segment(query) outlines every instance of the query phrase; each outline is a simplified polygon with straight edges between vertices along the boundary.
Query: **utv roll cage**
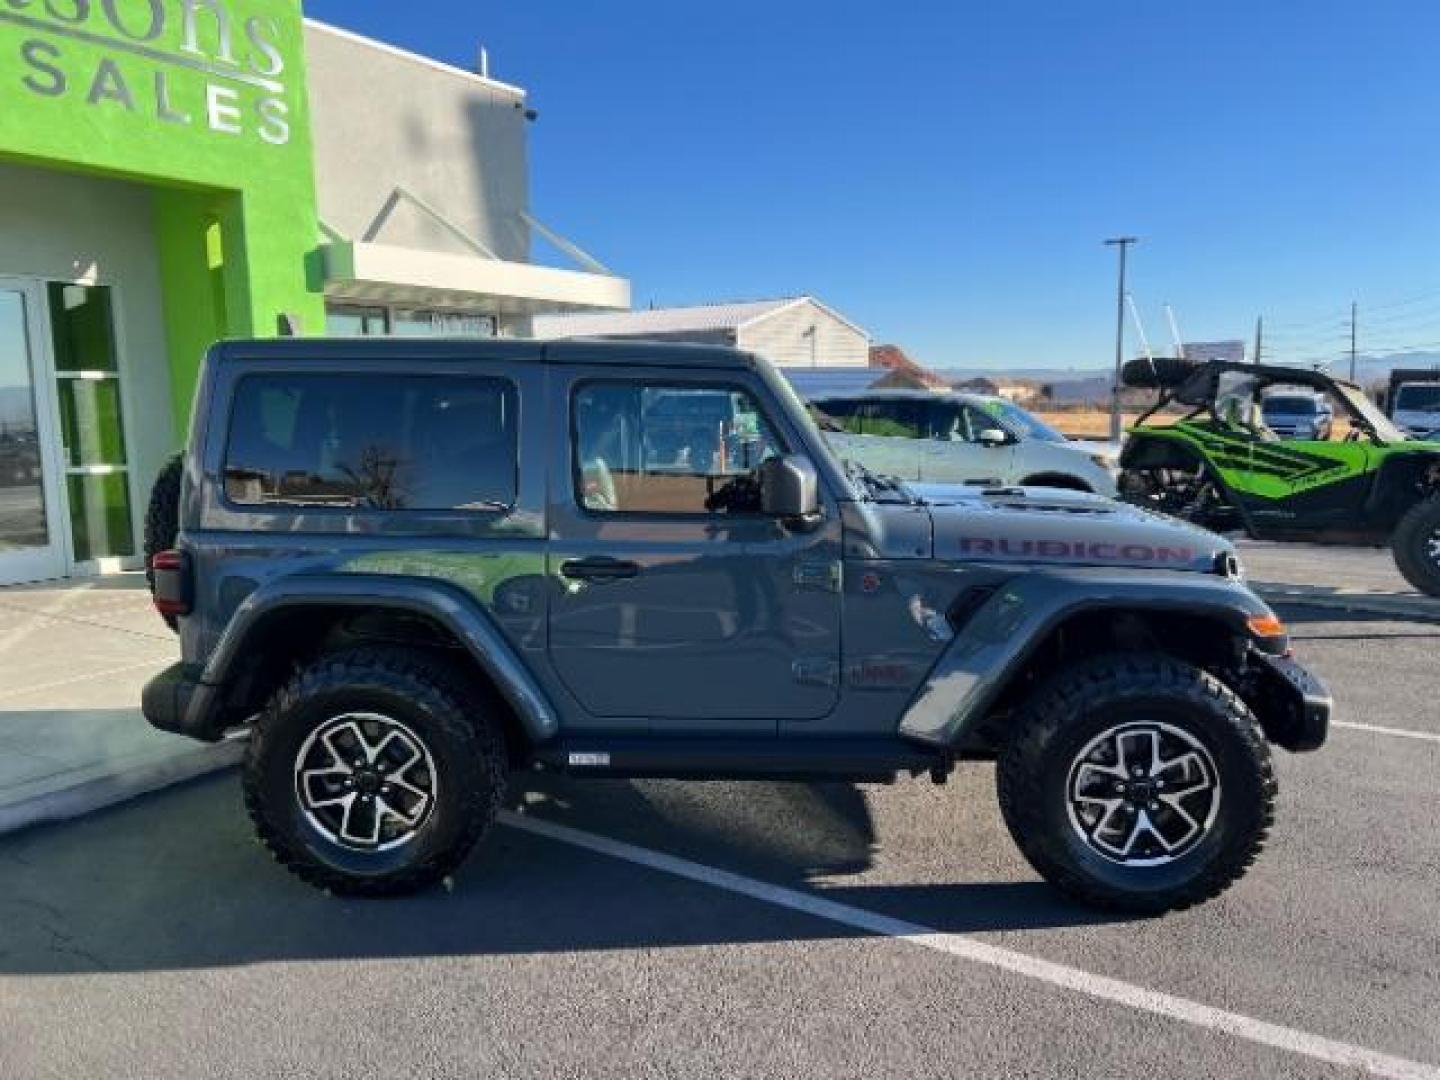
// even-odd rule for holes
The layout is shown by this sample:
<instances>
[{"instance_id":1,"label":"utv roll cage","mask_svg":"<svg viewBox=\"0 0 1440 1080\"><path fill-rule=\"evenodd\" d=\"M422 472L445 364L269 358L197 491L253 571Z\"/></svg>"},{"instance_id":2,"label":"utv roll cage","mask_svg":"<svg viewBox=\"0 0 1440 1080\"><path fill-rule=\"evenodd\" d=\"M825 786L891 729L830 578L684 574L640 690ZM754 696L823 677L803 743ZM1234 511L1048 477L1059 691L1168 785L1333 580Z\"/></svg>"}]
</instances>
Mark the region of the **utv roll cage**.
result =
<instances>
[{"instance_id":1,"label":"utv roll cage","mask_svg":"<svg viewBox=\"0 0 1440 1080\"><path fill-rule=\"evenodd\" d=\"M1217 360L1196 364L1177 378L1151 361L1140 359L1127 364L1121 376L1126 386L1157 389L1157 401L1137 418L1134 425L1141 426L1156 413L1174 403L1191 407L1184 419L1191 420L1205 412L1213 415L1222 375L1235 371L1254 381L1256 393L1274 385L1305 387L1318 392L1347 391L1364 395L1359 385L1316 370ZM1351 420L1357 422L1372 436L1377 435L1368 419L1354 408L1347 393L1337 392L1333 396L1343 402Z\"/></svg>"}]
</instances>

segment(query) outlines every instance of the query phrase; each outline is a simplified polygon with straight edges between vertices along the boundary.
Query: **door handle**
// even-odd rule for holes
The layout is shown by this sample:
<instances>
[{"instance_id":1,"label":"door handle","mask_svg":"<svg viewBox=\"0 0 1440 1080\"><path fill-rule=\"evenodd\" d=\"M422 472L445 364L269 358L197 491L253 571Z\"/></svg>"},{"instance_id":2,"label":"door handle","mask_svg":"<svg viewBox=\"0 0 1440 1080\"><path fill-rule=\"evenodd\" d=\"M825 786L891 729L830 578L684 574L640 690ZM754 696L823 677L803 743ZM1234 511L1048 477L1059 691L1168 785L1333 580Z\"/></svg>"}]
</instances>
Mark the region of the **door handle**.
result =
<instances>
[{"instance_id":1,"label":"door handle","mask_svg":"<svg viewBox=\"0 0 1440 1080\"><path fill-rule=\"evenodd\" d=\"M567 579L597 581L618 580L636 577L640 571L639 563L607 557L591 557L565 561L561 566L561 575Z\"/></svg>"}]
</instances>

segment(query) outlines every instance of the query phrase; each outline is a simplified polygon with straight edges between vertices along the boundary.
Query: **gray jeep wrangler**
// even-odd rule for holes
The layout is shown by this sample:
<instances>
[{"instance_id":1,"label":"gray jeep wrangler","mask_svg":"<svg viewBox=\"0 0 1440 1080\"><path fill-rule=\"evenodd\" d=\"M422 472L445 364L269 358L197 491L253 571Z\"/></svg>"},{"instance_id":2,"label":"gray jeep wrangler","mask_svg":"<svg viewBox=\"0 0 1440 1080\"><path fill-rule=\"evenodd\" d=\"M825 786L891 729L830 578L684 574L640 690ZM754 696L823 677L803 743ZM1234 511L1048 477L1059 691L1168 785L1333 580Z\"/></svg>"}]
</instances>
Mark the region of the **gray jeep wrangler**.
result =
<instances>
[{"instance_id":1,"label":"gray jeep wrangler","mask_svg":"<svg viewBox=\"0 0 1440 1080\"><path fill-rule=\"evenodd\" d=\"M1292 660L1284 625L1243 583L1230 545L1205 531L1080 492L911 488L838 461L792 389L763 361L735 350L662 344L291 340L219 344L206 359L180 485L177 543L151 560L156 606L177 623L184 659L145 688L144 713L157 728L211 741L248 728L245 798L264 844L301 879L338 893L381 895L421 888L452 872L493 822L515 769L593 777L766 778L887 782L904 773L942 781L961 760L997 760L999 804L1021 851L1046 879L1085 903L1152 913L1213 897L1247 870L1271 828L1276 788L1268 744L1308 751L1324 742L1332 703L1323 687Z\"/></svg>"}]
</instances>

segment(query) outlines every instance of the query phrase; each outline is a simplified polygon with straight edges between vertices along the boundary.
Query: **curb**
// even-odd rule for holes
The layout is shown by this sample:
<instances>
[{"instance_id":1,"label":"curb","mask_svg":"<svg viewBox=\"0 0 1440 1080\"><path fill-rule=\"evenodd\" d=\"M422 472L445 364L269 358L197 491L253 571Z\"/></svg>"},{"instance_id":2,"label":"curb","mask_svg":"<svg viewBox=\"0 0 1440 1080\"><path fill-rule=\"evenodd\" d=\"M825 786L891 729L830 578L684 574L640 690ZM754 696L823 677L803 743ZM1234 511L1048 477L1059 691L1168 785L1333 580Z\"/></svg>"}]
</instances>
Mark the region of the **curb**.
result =
<instances>
[{"instance_id":1,"label":"curb","mask_svg":"<svg viewBox=\"0 0 1440 1080\"><path fill-rule=\"evenodd\" d=\"M41 792L7 805L0 805L0 835L39 825L74 819L189 780L228 768L238 762L243 755L243 744L235 741L142 760L117 770L97 767L65 777L65 786Z\"/></svg>"},{"instance_id":2,"label":"curb","mask_svg":"<svg viewBox=\"0 0 1440 1080\"><path fill-rule=\"evenodd\" d=\"M1252 582L1251 586L1265 601L1324 609L1385 616L1401 620L1440 622L1440 600L1418 596L1378 593L1344 593L1311 586L1295 586Z\"/></svg>"}]
</instances>

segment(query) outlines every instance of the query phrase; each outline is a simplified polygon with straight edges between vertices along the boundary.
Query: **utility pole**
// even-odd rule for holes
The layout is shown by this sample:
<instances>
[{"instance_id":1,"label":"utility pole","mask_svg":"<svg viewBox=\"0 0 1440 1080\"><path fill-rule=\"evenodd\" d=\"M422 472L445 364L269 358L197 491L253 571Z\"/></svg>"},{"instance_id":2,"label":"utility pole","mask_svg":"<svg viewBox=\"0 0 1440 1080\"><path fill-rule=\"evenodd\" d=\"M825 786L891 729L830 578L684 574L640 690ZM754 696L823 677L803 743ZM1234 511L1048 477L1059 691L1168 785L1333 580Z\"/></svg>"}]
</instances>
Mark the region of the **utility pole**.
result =
<instances>
[{"instance_id":1,"label":"utility pole","mask_svg":"<svg viewBox=\"0 0 1440 1080\"><path fill-rule=\"evenodd\" d=\"M1352 301L1351 308L1350 331L1350 359L1349 378L1352 383L1356 381L1357 371L1357 324L1358 306L1357 302Z\"/></svg>"},{"instance_id":2,"label":"utility pole","mask_svg":"<svg viewBox=\"0 0 1440 1080\"><path fill-rule=\"evenodd\" d=\"M1119 252L1116 315L1115 365L1111 397L1110 436L1112 442L1119 442L1122 437L1121 400L1124 330L1126 299L1126 282L1127 254L1129 246L1137 242L1138 238L1131 236L1122 236L1104 240L1105 245L1118 247Z\"/></svg>"},{"instance_id":3,"label":"utility pole","mask_svg":"<svg viewBox=\"0 0 1440 1080\"><path fill-rule=\"evenodd\" d=\"M1263 316L1257 316L1255 336L1254 357L1253 363L1259 366L1262 362L1263 338Z\"/></svg>"}]
</instances>

